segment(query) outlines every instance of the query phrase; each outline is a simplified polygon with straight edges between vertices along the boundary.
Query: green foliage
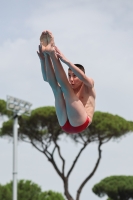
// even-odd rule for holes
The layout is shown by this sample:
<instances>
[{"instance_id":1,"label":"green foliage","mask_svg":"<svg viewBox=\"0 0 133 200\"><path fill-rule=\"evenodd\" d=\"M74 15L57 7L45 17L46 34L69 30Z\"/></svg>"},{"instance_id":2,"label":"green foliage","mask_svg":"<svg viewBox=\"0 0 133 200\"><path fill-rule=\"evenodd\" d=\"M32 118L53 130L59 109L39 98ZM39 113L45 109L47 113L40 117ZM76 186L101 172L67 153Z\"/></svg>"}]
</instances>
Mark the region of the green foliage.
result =
<instances>
[{"instance_id":1,"label":"green foliage","mask_svg":"<svg viewBox=\"0 0 133 200\"><path fill-rule=\"evenodd\" d=\"M12 190L11 185L8 184L4 186L2 185L0 185L0 200L12 200L12 193L11 188Z\"/></svg>"},{"instance_id":2,"label":"green foliage","mask_svg":"<svg viewBox=\"0 0 133 200\"><path fill-rule=\"evenodd\" d=\"M0 114L2 115L6 113L6 102L4 100L0 100Z\"/></svg>"},{"instance_id":3,"label":"green foliage","mask_svg":"<svg viewBox=\"0 0 133 200\"><path fill-rule=\"evenodd\" d=\"M6 107L6 102L5 101L0 99L0 115L4 115L8 116L8 117L12 115L12 112L7 110Z\"/></svg>"},{"instance_id":4,"label":"green foliage","mask_svg":"<svg viewBox=\"0 0 133 200\"><path fill-rule=\"evenodd\" d=\"M127 133L131 131L133 131L133 122L126 121L125 119L117 115L113 115L109 113L106 113L97 111L97 112L94 113L93 123L88 127L89 131L89 135L95 137L93 136L98 135L102 138L110 138L108 137L116 138L120 137Z\"/></svg>"},{"instance_id":5,"label":"green foliage","mask_svg":"<svg viewBox=\"0 0 133 200\"><path fill-rule=\"evenodd\" d=\"M18 200L26 200L24 199L29 200L39 200L39 197L41 193L41 189L37 184L30 182L32 181L26 180L28 181L20 180L18 183Z\"/></svg>"},{"instance_id":6,"label":"green foliage","mask_svg":"<svg viewBox=\"0 0 133 200\"><path fill-rule=\"evenodd\" d=\"M40 196L39 200L66 200L64 198L60 193L51 191L46 191L48 192L43 192Z\"/></svg>"},{"instance_id":7,"label":"green foliage","mask_svg":"<svg viewBox=\"0 0 133 200\"><path fill-rule=\"evenodd\" d=\"M18 200L65 200L61 193L51 191L43 192L42 191L40 187L36 184L28 180L20 180L18 183ZM0 200L12 200L12 182L11 182L4 185L0 185Z\"/></svg>"},{"instance_id":8,"label":"green foliage","mask_svg":"<svg viewBox=\"0 0 133 200\"><path fill-rule=\"evenodd\" d=\"M37 131L42 134L45 134L46 132L46 131L44 131L47 126L47 131L49 133L55 133L59 131L60 131L60 126L59 126L56 114L55 107L49 106L46 107L41 107L34 110L32 112L30 117L26 117L28 118L24 121L28 120L27 121L29 127L30 124L30 128L33 130ZM21 120L20 123L22 122Z\"/></svg>"},{"instance_id":9,"label":"green foliage","mask_svg":"<svg viewBox=\"0 0 133 200\"><path fill-rule=\"evenodd\" d=\"M56 137L61 133L61 129L59 125L54 107L48 106L49 107L44 107L38 108L32 111L30 117L24 116L19 117L19 125L20 127L18 131L19 135L19 139L22 139L27 138L31 140L40 141L43 139L47 140L48 139L51 137ZM12 136L12 121L10 120L11 121L4 122L2 127L1 130L1 136Z\"/></svg>"},{"instance_id":10,"label":"green foliage","mask_svg":"<svg viewBox=\"0 0 133 200\"><path fill-rule=\"evenodd\" d=\"M133 176L111 176L104 179L97 184L92 188L93 192L100 197L106 196L106 194L109 198L109 200L129 200L133 199Z\"/></svg>"},{"instance_id":11,"label":"green foliage","mask_svg":"<svg viewBox=\"0 0 133 200\"><path fill-rule=\"evenodd\" d=\"M12 138L13 134L13 120L9 120L9 121L4 122L2 128L1 129L0 136L4 136L3 135L3 133L7 133L5 134L4 135L7 136L11 136Z\"/></svg>"},{"instance_id":12,"label":"green foliage","mask_svg":"<svg viewBox=\"0 0 133 200\"><path fill-rule=\"evenodd\" d=\"M27 138L30 140L37 142L44 140L48 142L52 141L54 139L59 139L59 135L63 133L59 125L54 107L48 106L46 107L41 107L36 109L31 112L31 116L30 117L24 116L19 117L19 123L20 127L18 131L19 131L19 139L23 139ZM82 136L83 136L91 141L98 141L99 139L103 141L112 138L116 139L132 131L133 131L133 122L127 121L123 118L117 115L113 115L108 113L98 112L99 111L95 112L92 124L83 132L82 131ZM12 121L8 121L4 123L3 122L3 127L1 129L1 136L12 136ZM75 141L77 141L77 138L80 138L79 134L68 134L68 136L72 138Z\"/></svg>"},{"instance_id":13,"label":"green foliage","mask_svg":"<svg viewBox=\"0 0 133 200\"><path fill-rule=\"evenodd\" d=\"M39 197L41 193L41 189L37 184L30 182L32 181L27 181L21 180L18 182L18 200L40 200ZM6 185L1 186L0 191L0 200L12 200L12 180L11 182L6 184Z\"/></svg>"}]
</instances>

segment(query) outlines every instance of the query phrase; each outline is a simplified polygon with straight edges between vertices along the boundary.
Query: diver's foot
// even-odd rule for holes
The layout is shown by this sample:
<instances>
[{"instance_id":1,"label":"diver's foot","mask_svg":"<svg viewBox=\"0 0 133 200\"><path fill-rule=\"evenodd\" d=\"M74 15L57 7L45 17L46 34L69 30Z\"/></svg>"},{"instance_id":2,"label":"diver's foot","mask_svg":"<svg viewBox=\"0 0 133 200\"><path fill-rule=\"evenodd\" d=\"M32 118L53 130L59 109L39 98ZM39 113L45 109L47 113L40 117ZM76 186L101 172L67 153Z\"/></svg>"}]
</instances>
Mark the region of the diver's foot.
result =
<instances>
[{"instance_id":1,"label":"diver's foot","mask_svg":"<svg viewBox=\"0 0 133 200\"><path fill-rule=\"evenodd\" d=\"M43 54L44 53L49 54L50 55L55 54L55 49L53 45L50 44L52 43L48 44L45 48L45 50L43 50ZM43 49L43 47L41 48Z\"/></svg>"},{"instance_id":2,"label":"diver's foot","mask_svg":"<svg viewBox=\"0 0 133 200\"><path fill-rule=\"evenodd\" d=\"M55 53L55 47L54 49L55 46L53 34L49 31L47 30L41 33L43 34L40 36L40 42L43 54L45 53L46 55L46 53L50 55L53 53Z\"/></svg>"},{"instance_id":3,"label":"diver's foot","mask_svg":"<svg viewBox=\"0 0 133 200\"><path fill-rule=\"evenodd\" d=\"M47 30L46 29L47 37L48 44L51 44L51 46L55 46L54 37L52 33L53 32L51 32Z\"/></svg>"},{"instance_id":4,"label":"diver's foot","mask_svg":"<svg viewBox=\"0 0 133 200\"><path fill-rule=\"evenodd\" d=\"M46 31L43 31L40 37L40 45L46 47L48 44L48 35Z\"/></svg>"}]
</instances>

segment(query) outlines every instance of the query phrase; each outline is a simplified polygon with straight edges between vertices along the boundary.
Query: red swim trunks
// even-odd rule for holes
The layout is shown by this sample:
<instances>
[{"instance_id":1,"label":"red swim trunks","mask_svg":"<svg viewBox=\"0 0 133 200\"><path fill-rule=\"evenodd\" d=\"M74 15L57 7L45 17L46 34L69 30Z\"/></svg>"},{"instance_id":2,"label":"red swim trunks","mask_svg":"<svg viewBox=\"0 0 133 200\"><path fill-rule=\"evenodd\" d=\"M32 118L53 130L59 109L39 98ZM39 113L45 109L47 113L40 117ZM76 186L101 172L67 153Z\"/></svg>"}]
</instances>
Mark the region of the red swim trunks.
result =
<instances>
[{"instance_id":1,"label":"red swim trunks","mask_svg":"<svg viewBox=\"0 0 133 200\"><path fill-rule=\"evenodd\" d=\"M61 127L62 129L63 130L68 133L72 134L73 133L77 133L81 132L87 128L90 122L89 116L88 118L87 116L86 122L83 124L79 126L75 127L74 127L70 124L68 120L66 121L65 125Z\"/></svg>"}]
</instances>

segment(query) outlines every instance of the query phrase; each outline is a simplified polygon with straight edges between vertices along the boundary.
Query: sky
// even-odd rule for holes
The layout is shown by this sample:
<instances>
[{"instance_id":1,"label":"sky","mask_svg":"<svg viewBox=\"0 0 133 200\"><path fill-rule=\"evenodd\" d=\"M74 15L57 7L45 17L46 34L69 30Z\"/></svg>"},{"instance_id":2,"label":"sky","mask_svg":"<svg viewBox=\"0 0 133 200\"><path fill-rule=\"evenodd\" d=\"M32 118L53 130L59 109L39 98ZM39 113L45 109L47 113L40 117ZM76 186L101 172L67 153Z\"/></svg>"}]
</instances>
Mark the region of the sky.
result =
<instances>
[{"instance_id":1,"label":"sky","mask_svg":"<svg viewBox=\"0 0 133 200\"><path fill-rule=\"evenodd\" d=\"M44 106L54 106L54 97L48 83L44 82L42 77L40 63L36 52L38 48L40 35L43 30L50 30L54 35L56 45L71 62L81 64L85 67L86 75L94 79L95 83L96 96L96 111L107 112L118 115L128 120L133 121L133 108L132 110L133 94L132 90L133 82L133 41L132 37L133 33L133 4L132 0L114 0L110 1L102 0L66 0L68 1L54 0L49 1L43 0L38 1L32 0L27 1L13 0L8 2L0 0L0 25L1 29L0 40L0 99L6 100L6 96L10 95L28 101L32 104L32 109ZM99 167L93 178L86 185L81 195L81 199L90 199L97 200L99 199L91 190L94 184L107 176L123 174L124 175L133 175L133 170L132 166L133 162L132 153L133 147L132 143L133 139L133 134L128 134L127 136L118 141L110 141L102 147L103 151L102 159ZM29 179L35 182L41 186L43 190L51 189L63 193L63 188L62 183L53 168L44 156L28 144L23 143L19 143L18 148L18 179ZM70 191L75 198L77 188L87 173L91 172L97 157L97 144L91 144L83 154L70 180ZM7 139L0 139L0 156L1 162L0 179L2 185L8 182L12 179L12 143ZM69 167L80 146L75 146L75 144L67 138L63 137L60 144L67 161ZM67 74L67 66L63 65Z\"/></svg>"}]
</instances>

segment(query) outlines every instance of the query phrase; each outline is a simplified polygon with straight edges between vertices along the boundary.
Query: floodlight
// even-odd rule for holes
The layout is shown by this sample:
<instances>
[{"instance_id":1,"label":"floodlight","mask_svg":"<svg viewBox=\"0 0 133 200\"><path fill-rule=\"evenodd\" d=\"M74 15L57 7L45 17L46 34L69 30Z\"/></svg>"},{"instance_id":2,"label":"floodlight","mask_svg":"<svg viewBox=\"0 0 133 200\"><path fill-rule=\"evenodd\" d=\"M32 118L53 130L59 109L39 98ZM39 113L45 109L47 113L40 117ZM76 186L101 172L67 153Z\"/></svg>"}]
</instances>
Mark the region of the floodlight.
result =
<instances>
[{"instance_id":1,"label":"floodlight","mask_svg":"<svg viewBox=\"0 0 133 200\"><path fill-rule=\"evenodd\" d=\"M7 109L12 111L17 114L18 112L22 114L29 115L30 115L31 111L31 108L32 104L23 100L21 100L17 98L11 96L7 96Z\"/></svg>"},{"instance_id":2,"label":"floodlight","mask_svg":"<svg viewBox=\"0 0 133 200\"><path fill-rule=\"evenodd\" d=\"M8 105L10 109L13 109L14 108L14 104L9 103L11 104Z\"/></svg>"},{"instance_id":3,"label":"floodlight","mask_svg":"<svg viewBox=\"0 0 133 200\"><path fill-rule=\"evenodd\" d=\"M31 108L32 104L23 100L21 100L19 99L8 95L7 98L7 110L9 110L13 111L14 115L13 117L14 121L13 130L13 200L17 200L17 148L18 132L18 127L19 129L18 120L18 116L23 115L21 114L28 115L28 117L31 113Z\"/></svg>"}]
</instances>

